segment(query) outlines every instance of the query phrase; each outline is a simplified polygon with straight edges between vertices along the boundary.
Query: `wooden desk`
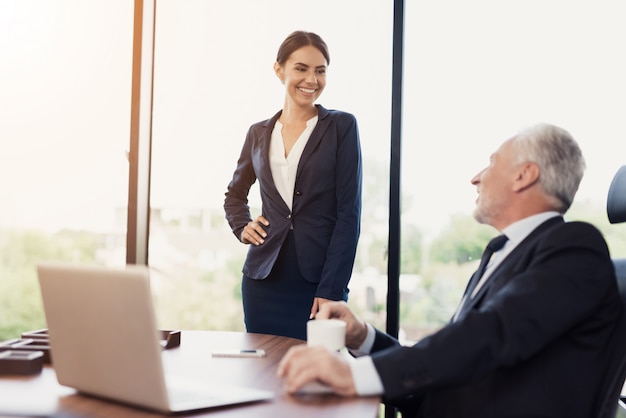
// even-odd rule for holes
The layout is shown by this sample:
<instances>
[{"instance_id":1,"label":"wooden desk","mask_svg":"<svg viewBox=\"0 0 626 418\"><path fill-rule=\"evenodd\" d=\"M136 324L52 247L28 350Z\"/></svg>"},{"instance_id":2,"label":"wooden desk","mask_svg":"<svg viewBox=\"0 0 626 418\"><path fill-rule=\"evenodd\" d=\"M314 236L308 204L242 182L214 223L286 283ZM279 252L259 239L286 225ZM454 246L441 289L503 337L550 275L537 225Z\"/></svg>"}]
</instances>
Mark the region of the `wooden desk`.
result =
<instances>
[{"instance_id":1,"label":"wooden desk","mask_svg":"<svg viewBox=\"0 0 626 418\"><path fill-rule=\"evenodd\" d=\"M189 377L242 385L272 391L276 394L274 400L234 406L216 408L190 414L194 416L235 418L239 417L270 418L290 417L303 418L313 417L374 418L378 415L380 397L358 398L344 398L333 395L311 395L289 396L282 391L282 380L276 377L277 364L290 346L304 343L300 340L269 335L232 332L182 331L180 347L163 352L165 370ZM60 417L122 417L143 418L164 416L159 414L76 394L74 390L58 384L53 367L44 367L42 374L32 377L0 377L0 414L47 415L56 411ZM268 355L263 358L211 358L211 350L225 348L264 349Z\"/></svg>"}]
</instances>

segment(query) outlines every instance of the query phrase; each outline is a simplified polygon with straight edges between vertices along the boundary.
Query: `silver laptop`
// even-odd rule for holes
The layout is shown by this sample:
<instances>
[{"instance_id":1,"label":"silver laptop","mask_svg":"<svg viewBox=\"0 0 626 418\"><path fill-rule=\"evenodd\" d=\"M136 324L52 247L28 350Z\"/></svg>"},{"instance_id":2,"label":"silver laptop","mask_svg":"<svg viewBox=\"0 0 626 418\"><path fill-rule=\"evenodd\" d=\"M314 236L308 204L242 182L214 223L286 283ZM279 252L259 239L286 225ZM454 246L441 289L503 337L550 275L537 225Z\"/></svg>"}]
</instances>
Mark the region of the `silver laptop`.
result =
<instances>
[{"instance_id":1,"label":"silver laptop","mask_svg":"<svg viewBox=\"0 0 626 418\"><path fill-rule=\"evenodd\" d=\"M129 266L124 269L110 269L101 267L56 263L40 263L37 267L49 335L53 366L60 384L74 388L83 393L145 408L168 413L181 412L271 399L274 393L245 387L230 387L221 383L213 385L185 382L176 376L176 387L166 379L150 287L148 267L142 266Z\"/></svg>"}]
</instances>

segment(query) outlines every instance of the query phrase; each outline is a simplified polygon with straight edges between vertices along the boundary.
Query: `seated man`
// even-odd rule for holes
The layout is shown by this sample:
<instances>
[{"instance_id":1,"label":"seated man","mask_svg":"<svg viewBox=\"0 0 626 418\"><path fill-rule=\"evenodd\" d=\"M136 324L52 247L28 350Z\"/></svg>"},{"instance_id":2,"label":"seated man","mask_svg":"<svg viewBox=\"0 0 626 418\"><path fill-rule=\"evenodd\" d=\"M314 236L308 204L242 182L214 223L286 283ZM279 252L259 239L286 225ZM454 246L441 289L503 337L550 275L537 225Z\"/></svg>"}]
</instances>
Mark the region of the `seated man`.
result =
<instances>
[{"instance_id":1,"label":"seated man","mask_svg":"<svg viewBox=\"0 0 626 418\"><path fill-rule=\"evenodd\" d=\"M281 361L278 372L285 380L286 391L294 393L310 382L319 380L343 396L383 395L385 402L398 405L404 416L461 418L546 417L592 417L600 383L606 370L622 313L614 269L607 246L600 232L590 224L582 222L565 222L562 216L571 205L586 166L580 149L568 132L552 125L540 124L529 128L504 142L491 157L490 164L471 180L478 192L474 216L478 222L490 225L506 236L504 246L496 251L483 275L474 274L453 320L439 331L410 347L401 346L397 341L355 317L344 302L327 303L321 309L316 318L339 318L347 322L346 343L356 359L317 347L298 346L291 349Z\"/></svg>"}]
</instances>

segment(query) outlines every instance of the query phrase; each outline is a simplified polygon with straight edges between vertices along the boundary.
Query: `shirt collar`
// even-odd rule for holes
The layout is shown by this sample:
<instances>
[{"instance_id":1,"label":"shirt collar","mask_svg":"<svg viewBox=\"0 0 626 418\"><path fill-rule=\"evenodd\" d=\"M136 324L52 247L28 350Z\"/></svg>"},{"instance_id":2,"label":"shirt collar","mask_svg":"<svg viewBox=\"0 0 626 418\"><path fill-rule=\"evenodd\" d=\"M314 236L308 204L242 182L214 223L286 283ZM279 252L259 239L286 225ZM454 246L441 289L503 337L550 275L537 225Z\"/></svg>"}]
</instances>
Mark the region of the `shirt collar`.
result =
<instances>
[{"instance_id":1,"label":"shirt collar","mask_svg":"<svg viewBox=\"0 0 626 418\"><path fill-rule=\"evenodd\" d=\"M554 211L548 211L533 215L513 223L502 230L501 232L507 236L512 244L516 245L528 236L534 229L547 220L562 215L558 212Z\"/></svg>"}]
</instances>

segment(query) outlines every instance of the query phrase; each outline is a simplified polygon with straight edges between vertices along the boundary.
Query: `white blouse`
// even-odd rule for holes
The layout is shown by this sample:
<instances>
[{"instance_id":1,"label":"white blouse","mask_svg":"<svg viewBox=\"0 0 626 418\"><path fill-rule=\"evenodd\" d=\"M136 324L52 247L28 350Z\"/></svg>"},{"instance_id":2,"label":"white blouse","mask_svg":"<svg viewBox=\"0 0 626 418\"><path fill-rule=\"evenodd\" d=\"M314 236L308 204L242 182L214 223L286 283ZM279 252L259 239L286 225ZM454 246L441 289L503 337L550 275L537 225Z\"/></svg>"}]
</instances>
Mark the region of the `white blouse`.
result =
<instances>
[{"instance_id":1,"label":"white blouse","mask_svg":"<svg viewBox=\"0 0 626 418\"><path fill-rule=\"evenodd\" d=\"M277 120L271 135L270 152L269 151L270 167L274 182L278 191L290 210L292 210L292 205L297 169L303 151L318 120L317 115L307 121L306 127L294 144L288 156L286 158L282 132L283 125Z\"/></svg>"}]
</instances>

